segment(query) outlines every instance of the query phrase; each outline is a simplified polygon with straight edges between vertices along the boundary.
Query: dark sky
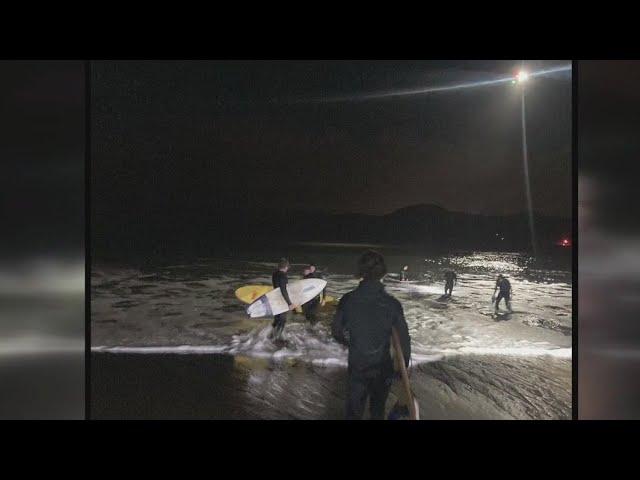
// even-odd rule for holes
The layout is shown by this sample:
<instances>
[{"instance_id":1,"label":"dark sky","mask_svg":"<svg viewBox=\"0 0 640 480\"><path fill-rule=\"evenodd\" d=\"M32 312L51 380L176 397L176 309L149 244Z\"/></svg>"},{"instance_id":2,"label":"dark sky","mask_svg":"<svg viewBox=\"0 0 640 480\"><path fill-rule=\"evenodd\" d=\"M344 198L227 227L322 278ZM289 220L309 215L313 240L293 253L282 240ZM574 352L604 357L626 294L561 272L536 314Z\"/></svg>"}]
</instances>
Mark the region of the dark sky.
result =
<instances>
[{"instance_id":1,"label":"dark sky","mask_svg":"<svg viewBox=\"0 0 640 480\"><path fill-rule=\"evenodd\" d=\"M321 99L489 80L515 74L521 61L317 61L169 62L92 62L92 118L93 198L95 210L104 219L135 207L140 214L171 206L171 210L236 207L292 208L383 214L411 204L434 203L451 210L491 214L508 214L525 210L519 89L510 83L423 95L335 102ZM527 87L527 127L534 209L544 214L571 216L571 87L570 72L531 79ZM569 64L562 61L544 62L526 62L529 71Z\"/></svg>"},{"instance_id":2,"label":"dark sky","mask_svg":"<svg viewBox=\"0 0 640 480\"><path fill-rule=\"evenodd\" d=\"M637 198L637 179L640 174L638 159L640 155L640 119L638 112L640 101L640 61L580 61L578 70L579 106L578 124L579 140L580 175L588 177L597 184L598 195L588 205L598 218L599 227L622 233L633 232L636 236L640 231L638 220L640 213Z\"/></svg>"},{"instance_id":3,"label":"dark sky","mask_svg":"<svg viewBox=\"0 0 640 480\"><path fill-rule=\"evenodd\" d=\"M84 94L85 84L84 61L0 61L0 156L3 168L0 177L0 192L3 228L2 243L2 255L14 259L17 252L43 256L65 252L75 255L82 252L84 240L85 120Z\"/></svg>"}]
</instances>

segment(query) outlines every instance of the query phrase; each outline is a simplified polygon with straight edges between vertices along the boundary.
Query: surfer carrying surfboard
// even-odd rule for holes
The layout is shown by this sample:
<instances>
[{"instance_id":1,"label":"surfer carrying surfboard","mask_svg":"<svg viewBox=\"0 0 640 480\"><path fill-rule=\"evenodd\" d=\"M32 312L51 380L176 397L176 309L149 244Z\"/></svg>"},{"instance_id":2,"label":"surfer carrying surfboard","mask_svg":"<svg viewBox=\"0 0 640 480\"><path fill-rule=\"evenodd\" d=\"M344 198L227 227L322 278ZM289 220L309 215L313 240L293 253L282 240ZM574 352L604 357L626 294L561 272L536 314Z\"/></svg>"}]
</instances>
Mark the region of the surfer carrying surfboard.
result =
<instances>
[{"instance_id":1,"label":"surfer carrying surfboard","mask_svg":"<svg viewBox=\"0 0 640 480\"><path fill-rule=\"evenodd\" d=\"M301 307L308 321L313 325L317 322L317 310L320 304L323 300L326 292L326 287L321 294L317 297L308 302ZM304 275L303 276L304 279L315 278L322 279L322 275L320 275L316 268L315 264L311 263L303 270Z\"/></svg>"},{"instance_id":2,"label":"surfer carrying surfboard","mask_svg":"<svg viewBox=\"0 0 640 480\"><path fill-rule=\"evenodd\" d=\"M400 302L385 291L384 286L380 281L387 272L383 256L376 251L367 251L360 258L357 265L358 276L362 279L358 287L341 298L332 325L332 334L337 341L348 346L349 350L348 363L348 389L346 411L346 419L362 419L367 401L369 398L371 419L383 420L386 402L394 375L393 361L389 353L393 327L396 330L406 366L408 366L411 353L410 338L407 325Z\"/></svg>"},{"instance_id":3,"label":"surfer carrying surfboard","mask_svg":"<svg viewBox=\"0 0 640 480\"><path fill-rule=\"evenodd\" d=\"M291 302L287 290L288 277L287 274L290 266L289 261L285 258L281 258L278 265L278 269L272 273L272 284L275 289L279 288L282 295L289 307L289 311L293 310L297 307ZM272 326L272 339L280 341L284 327L288 318L288 311L274 316L274 320Z\"/></svg>"}]
</instances>

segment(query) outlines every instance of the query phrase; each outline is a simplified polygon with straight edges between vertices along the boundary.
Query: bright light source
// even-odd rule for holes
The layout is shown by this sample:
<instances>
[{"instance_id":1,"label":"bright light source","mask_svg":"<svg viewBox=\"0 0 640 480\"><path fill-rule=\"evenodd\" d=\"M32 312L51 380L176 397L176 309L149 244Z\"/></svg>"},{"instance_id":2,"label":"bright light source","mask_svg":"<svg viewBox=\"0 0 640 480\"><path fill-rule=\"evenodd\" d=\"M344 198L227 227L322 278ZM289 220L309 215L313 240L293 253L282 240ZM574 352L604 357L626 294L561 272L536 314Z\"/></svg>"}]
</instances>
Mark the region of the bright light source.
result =
<instances>
[{"instance_id":1,"label":"bright light source","mask_svg":"<svg viewBox=\"0 0 640 480\"><path fill-rule=\"evenodd\" d=\"M529 74L525 71L520 71L517 76L517 79L519 83L524 82L528 80L529 76Z\"/></svg>"}]
</instances>

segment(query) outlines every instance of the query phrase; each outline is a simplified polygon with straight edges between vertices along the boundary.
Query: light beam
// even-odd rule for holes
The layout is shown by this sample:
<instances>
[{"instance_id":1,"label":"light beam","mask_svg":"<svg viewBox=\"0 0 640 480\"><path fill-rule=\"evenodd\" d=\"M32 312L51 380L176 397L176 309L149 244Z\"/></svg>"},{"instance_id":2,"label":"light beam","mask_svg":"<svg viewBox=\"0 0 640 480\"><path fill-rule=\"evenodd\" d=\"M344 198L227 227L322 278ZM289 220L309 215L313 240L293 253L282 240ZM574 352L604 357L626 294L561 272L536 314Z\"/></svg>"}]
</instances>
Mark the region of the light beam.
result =
<instances>
[{"instance_id":1,"label":"light beam","mask_svg":"<svg viewBox=\"0 0 640 480\"><path fill-rule=\"evenodd\" d=\"M538 77L555 73L571 71L571 65L564 65L556 67L527 73L523 71L515 77L514 76L504 77L489 80L473 82L468 82L450 85L429 87L381 92L374 92L366 94L360 94L319 98L314 99L298 100L298 102L303 103L311 102L318 103L333 103L357 101L363 101L388 98L432 94L436 93L460 90L481 87L492 86L509 83L514 83L527 80L533 77ZM527 78L519 78L523 73Z\"/></svg>"}]
</instances>

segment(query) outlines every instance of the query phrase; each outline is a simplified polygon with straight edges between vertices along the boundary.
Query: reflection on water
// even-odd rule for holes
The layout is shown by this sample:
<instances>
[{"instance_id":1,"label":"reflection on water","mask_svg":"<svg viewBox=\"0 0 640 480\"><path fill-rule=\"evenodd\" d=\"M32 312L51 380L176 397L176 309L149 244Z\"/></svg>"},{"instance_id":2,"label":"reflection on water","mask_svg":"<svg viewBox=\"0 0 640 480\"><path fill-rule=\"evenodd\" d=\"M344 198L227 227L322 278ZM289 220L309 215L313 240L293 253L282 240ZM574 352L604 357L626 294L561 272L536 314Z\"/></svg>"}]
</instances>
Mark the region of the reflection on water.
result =
<instances>
[{"instance_id":1,"label":"reflection on water","mask_svg":"<svg viewBox=\"0 0 640 480\"><path fill-rule=\"evenodd\" d=\"M290 362L320 371L346 366L346 350L331 338L329 329L333 308L321 309L319 324L311 328L302 315L292 314L285 330L286 345L282 348L269 341L270 319L249 319L242 304L234 296L235 289L246 284L269 284L277 255L261 255L248 255L243 259L200 259L195 262L140 268L117 268L97 265L92 271L92 342L94 353L109 352L136 358L125 354L221 354L281 364L288 383L286 389L307 400L323 394L328 385L319 386L292 372ZM565 397L570 391L571 326L571 293L570 272L548 260L546 269L528 257L516 254L476 253L438 257L410 256L391 251L386 255L391 272L385 288L402 302L412 338L412 367L444 362L449 366L455 357L522 358L537 365L543 378L545 369L561 371L562 381L541 382L542 387L556 391L549 398ZM350 274L358 253L347 249L341 253L334 245L330 253L316 246L290 259L293 263L290 280L301 275L302 265L312 256L328 280L328 293L337 298L356 287L358 281ZM509 275L514 291L514 313L495 316L491 299L497 272ZM511 380L519 378L521 388L532 365L524 366L524 360L511 360L511 368L498 367L496 362L487 360L502 379L498 388L502 389ZM453 267L458 273L458 283L451 298L443 298L444 286L442 272ZM538 409L541 417L569 417L570 401L560 408L562 415L549 406ZM394 282L393 274L406 264L410 266L411 283ZM259 385L263 374L255 365L250 370L251 385ZM302 406L298 418L315 418L311 412L304 414ZM458 384L461 376L448 371ZM419 374L426 385L428 374ZM113 360L100 360L110 365ZM131 361L149 363L140 359Z\"/></svg>"},{"instance_id":2,"label":"reflection on water","mask_svg":"<svg viewBox=\"0 0 640 480\"><path fill-rule=\"evenodd\" d=\"M81 259L67 260L52 257L41 259L22 259L12 262L3 262L0 268L0 406L0 419L79 419L84 417L84 266Z\"/></svg>"}]
</instances>

